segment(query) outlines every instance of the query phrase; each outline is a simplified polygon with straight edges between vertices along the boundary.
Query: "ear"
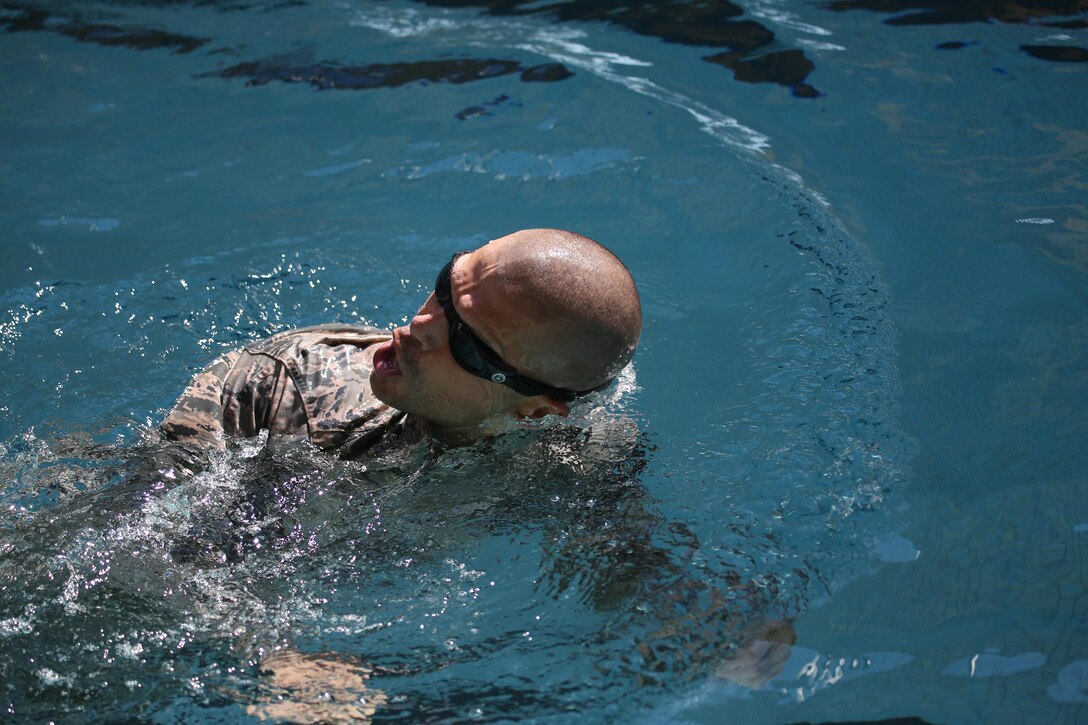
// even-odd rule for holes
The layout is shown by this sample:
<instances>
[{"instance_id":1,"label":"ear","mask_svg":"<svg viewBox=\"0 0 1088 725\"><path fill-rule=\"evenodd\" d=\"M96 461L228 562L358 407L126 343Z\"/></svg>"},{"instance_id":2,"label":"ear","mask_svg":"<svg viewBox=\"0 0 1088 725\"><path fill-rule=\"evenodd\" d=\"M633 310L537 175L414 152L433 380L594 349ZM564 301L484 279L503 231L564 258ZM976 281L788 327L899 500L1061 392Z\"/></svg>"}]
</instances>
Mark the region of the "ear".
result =
<instances>
[{"instance_id":1,"label":"ear","mask_svg":"<svg viewBox=\"0 0 1088 725\"><path fill-rule=\"evenodd\" d=\"M569 405L565 402L556 400L547 396L541 395L524 398L515 409L515 416L520 419L538 419L550 415L565 417L569 415Z\"/></svg>"}]
</instances>

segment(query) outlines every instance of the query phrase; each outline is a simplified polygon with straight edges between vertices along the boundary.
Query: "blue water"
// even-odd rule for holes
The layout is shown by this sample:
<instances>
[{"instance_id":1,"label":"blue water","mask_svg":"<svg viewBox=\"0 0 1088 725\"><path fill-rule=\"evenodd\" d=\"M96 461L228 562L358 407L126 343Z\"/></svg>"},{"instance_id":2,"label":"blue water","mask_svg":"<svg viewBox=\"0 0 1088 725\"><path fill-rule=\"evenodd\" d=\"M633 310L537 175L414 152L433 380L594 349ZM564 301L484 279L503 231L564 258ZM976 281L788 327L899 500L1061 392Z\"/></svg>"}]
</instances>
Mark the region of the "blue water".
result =
<instances>
[{"instance_id":1,"label":"blue water","mask_svg":"<svg viewBox=\"0 0 1088 725\"><path fill-rule=\"evenodd\" d=\"M4 3L0 15L3 262L0 266L0 528L0 705L12 721L244 721L248 706L284 696L260 663L276 648L367 667L375 721L831 722L913 716L932 723L1088 722L1086 431L1088 68L1075 50L1088 45L1083 2L1015 23L996 5L951 23L913 24L910 13L746 0L737 17L774 33L748 55L812 62L808 75L755 78L703 59L729 49L688 43L615 10L610 21L408 3ZM158 477L155 426L190 377L218 352L282 329L334 320L399 325L420 304L449 253L533 225L571 228L607 243L633 270L647 319L636 363L613 394L543 432L440 453L421 446L366 463L339 463L300 449L248 442L190 481ZM755 691L723 678L721 666L770 624L790 620L797 637L784 666ZM1066 60L1041 58L1037 45L1065 48ZM657 8L651 18L681 17L677 8Z\"/></svg>"}]
</instances>

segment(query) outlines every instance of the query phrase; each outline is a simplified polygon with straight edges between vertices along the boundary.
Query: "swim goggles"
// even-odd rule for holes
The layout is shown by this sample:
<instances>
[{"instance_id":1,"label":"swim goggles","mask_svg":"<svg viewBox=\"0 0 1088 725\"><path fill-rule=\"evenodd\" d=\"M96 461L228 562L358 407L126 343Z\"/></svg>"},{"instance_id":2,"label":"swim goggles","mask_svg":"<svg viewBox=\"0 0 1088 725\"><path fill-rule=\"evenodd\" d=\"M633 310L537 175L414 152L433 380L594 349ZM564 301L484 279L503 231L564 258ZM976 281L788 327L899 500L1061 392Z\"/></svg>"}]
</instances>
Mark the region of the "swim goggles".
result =
<instances>
[{"instance_id":1,"label":"swim goggles","mask_svg":"<svg viewBox=\"0 0 1088 725\"><path fill-rule=\"evenodd\" d=\"M498 355L495 351L476 335L457 313L452 302L451 275L454 262L468 251L455 254L439 273L436 280L434 293L443 310L449 325L449 347L453 358L460 366L472 375L503 385L525 396L544 395L560 401L568 401L607 386L611 381L587 391L575 391L554 387L519 374Z\"/></svg>"}]
</instances>

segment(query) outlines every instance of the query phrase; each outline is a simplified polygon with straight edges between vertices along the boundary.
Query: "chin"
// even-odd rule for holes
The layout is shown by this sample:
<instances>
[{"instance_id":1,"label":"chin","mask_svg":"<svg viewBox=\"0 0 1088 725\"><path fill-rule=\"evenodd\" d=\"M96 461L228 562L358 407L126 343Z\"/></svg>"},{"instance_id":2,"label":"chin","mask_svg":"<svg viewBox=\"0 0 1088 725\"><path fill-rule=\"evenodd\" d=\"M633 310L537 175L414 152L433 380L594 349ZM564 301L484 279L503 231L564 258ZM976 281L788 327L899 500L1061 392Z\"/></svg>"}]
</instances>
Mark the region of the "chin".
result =
<instances>
[{"instance_id":1,"label":"chin","mask_svg":"<svg viewBox=\"0 0 1088 725\"><path fill-rule=\"evenodd\" d=\"M410 391L393 382L397 380L402 380L402 378L382 378L372 381L371 392L377 400L399 411L417 416L421 415L419 403L413 401Z\"/></svg>"},{"instance_id":2,"label":"chin","mask_svg":"<svg viewBox=\"0 0 1088 725\"><path fill-rule=\"evenodd\" d=\"M390 379L378 377L372 374L369 379L370 386L373 396L381 402L396 408L401 408L396 403L397 397L389 384Z\"/></svg>"}]
</instances>

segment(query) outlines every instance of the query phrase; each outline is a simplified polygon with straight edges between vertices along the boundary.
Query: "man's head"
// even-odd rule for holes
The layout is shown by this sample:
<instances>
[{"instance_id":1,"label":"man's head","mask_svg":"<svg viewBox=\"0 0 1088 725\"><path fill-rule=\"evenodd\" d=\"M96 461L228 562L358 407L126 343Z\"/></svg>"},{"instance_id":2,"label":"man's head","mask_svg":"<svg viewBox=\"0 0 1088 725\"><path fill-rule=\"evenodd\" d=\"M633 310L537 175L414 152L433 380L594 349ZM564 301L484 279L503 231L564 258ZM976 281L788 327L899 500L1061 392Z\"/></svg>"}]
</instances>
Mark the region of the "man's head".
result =
<instances>
[{"instance_id":1,"label":"man's head","mask_svg":"<svg viewBox=\"0 0 1088 725\"><path fill-rule=\"evenodd\" d=\"M563 391L584 392L607 383L631 360L641 332L641 313L638 295L628 270L610 251L586 237L562 230L535 229L516 232L454 259L448 271L448 296L441 300L433 293L407 327L394 329L394 340L375 349L371 385L376 396L390 405L428 420L439 434L465 438L482 436L497 422L513 418L537 418L548 414L567 415L568 408ZM543 386L520 392L486 378L499 368ZM451 324L445 310L450 309L459 319L451 352ZM473 338L483 343L484 360L494 364L479 365ZM491 361L488 348L498 357ZM439 292L445 291L440 275Z\"/></svg>"}]
</instances>

